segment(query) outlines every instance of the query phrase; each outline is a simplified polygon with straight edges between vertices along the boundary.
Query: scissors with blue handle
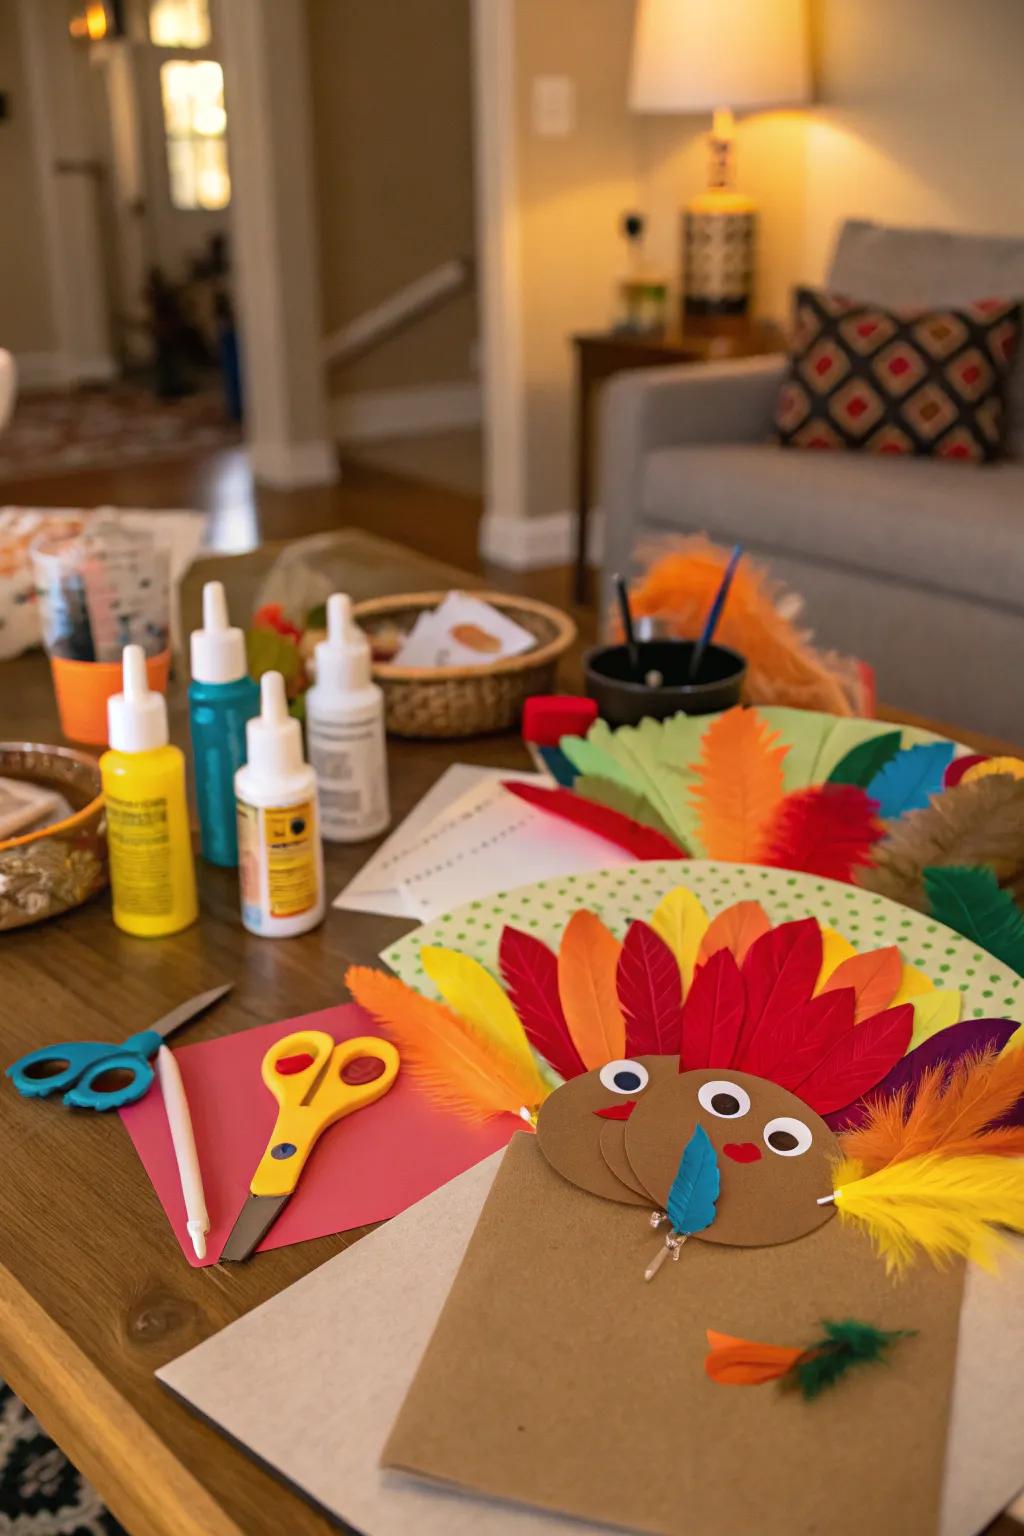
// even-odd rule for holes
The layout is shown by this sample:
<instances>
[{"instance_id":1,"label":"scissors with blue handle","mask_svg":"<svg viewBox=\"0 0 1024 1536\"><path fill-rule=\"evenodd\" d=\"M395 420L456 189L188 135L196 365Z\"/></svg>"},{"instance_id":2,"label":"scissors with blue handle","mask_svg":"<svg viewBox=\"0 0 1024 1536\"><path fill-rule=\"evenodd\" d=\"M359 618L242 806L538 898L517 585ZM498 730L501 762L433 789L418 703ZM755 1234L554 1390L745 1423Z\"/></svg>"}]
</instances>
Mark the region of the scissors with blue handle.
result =
<instances>
[{"instance_id":1,"label":"scissors with blue handle","mask_svg":"<svg viewBox=\"0 0 1024 1536\"><path fill-rule=\"evenodd\" d=\"M120 1044L92 1042L71 1042L49 1046L28 1054L6 1069L18 1093L26 1097L46 1097L62 1092L65 1105L105 1112L136 1101L146 1093L154 1081L154 1070L149 1060L168 1036L224 996L234 984L228 983L193 997L167 1014L149 1029L135 1034ZM100 1080L109 1073L128 1074L129 1081L109 1088L100 1087Z\"/></svg>"}]
</instances>

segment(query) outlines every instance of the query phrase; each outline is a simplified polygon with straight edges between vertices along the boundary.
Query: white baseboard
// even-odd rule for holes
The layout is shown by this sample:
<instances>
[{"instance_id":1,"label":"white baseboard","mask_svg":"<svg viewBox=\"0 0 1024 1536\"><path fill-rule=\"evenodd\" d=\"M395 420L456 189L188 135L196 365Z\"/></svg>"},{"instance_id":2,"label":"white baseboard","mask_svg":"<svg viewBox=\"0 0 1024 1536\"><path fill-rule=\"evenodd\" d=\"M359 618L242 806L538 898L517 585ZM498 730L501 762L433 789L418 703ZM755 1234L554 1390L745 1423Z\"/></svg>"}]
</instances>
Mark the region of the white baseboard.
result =
<instances>
[{"instance_id":1,"label":"white baseboard","mask_svg":"<svg viewBox=\"0 0 1024 1536\"><path fill-rule=\"evenodd\" d=\"M576 515L566 510L536 518L512 518L488 511L483 518L480 529L479 552L482 558L504 568L521 571L569 564L575 560L576 542ZM603 545L603 513L593 510L588 521L588 565L600 565Z\"/></svg>"},{"instance_id":2,"label":"white baseboard","mask_svg":"<svg viewBox=\"0 0 1024 1536\"><path fill-rule=\"evenodd\" d=\"M480 384L467 381L368 391L335 397L330 403L331 427L341 443L363 442L395 437L417 436L439 431L479 426L482 416Z\"/></svg>"},{"instance_id":3,"label":"white baseboard","mask_svg":"<svg viewBox=\"0 0 1024 1536\"><path fill-rule=\"evenodd\" d=\"M107 383L115 379L118 373L114 358L109 355L98 355L94 357L76 357L54 350L15 353L19 389L28 391L67 388L82 384Z\"/></svg>"},{"instance_id":4,"label":"white baseboard","mask_svg":"<svg viewBox=\"0 0 1024 1536\"><path fill-rule=\"evenodd\" d=\"M278 443L268 442L249 444L248 451L253 477L258 482L282 489L294 489L307 486L333 484L339 479L339 471L336 448L333 443L322 440L315 440L303 443Z\"/></svg>"}]
</instances>

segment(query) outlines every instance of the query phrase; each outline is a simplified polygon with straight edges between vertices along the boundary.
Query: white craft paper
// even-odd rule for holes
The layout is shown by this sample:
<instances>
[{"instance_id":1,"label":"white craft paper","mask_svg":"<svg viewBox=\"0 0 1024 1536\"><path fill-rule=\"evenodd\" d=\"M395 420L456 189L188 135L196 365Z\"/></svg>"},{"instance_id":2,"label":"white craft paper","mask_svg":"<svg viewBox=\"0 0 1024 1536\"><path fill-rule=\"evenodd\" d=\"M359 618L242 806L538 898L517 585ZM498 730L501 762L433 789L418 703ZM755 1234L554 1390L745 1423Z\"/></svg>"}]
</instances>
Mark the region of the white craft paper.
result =
<instances>
[{"instance_id":1,"label":"white craft paper","mask_svg":"<svg viewBox=\"0 0 1024 1536\"><path fill-rule=\"evenodd\" d=\"M492 606L464 592L450 592L437 608L422 612L394 658L392 664L407 667L442 667L489 666L500 660L521 654L536 647L536 637ZM476 636L481 646L469 643L471 636ZM460 643L460 630L464 633L466 643Z\"/></svg>"}]
</instances>

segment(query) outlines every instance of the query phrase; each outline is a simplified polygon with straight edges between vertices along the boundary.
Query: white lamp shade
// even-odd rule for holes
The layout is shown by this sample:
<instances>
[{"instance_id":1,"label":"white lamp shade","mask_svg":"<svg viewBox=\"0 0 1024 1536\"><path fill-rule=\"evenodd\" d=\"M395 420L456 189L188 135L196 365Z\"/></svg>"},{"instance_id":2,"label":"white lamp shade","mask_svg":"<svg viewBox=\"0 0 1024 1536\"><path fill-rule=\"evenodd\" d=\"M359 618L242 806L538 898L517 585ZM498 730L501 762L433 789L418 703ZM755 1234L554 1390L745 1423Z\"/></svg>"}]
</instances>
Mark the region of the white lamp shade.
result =
<instances>
[{"instance_id":1,"label":"white lamp shade","mask_svg":"<svg viewBox=\"0 0 1024 1536\"><path fill-rule=\"evenodd\" d=\"M630 94L630 105L634 111L653 113L707 112L717 108L756 109L803 103L811 98L806 0L637 0Z\"/></svg>"}]
</instances>

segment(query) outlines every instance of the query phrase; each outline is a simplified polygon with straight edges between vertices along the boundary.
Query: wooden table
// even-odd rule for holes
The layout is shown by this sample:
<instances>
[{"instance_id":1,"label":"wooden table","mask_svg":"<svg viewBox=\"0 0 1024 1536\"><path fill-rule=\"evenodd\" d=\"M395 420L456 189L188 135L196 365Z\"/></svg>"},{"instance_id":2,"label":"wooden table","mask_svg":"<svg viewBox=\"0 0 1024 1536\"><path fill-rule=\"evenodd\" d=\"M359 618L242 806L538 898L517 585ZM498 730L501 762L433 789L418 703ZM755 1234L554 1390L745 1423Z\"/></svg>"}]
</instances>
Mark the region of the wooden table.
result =
<instances>
[{"instance_id":1,"label":"wooden table","mask_svg":"<svg viewBox=\"0 0 1024 1536\"><path fill-rule=\"evenodd\" d=\"M722 320L700 330L692 326L685 333L675 328L645 333L618 331L578 334L573 337L576 373L576 551L574 577L574 599L585 603L588 591L587 546L588 517L593 497L593 471L596 448L596 406L600 386L613 375L628 370L758 355L785 348L783 332L773 323Z\"/></svg>"},{"instance_id":2,"label":"wooden table","mask_svg":"<svg viewBox=\"0 0 1024 1536\"><path fill-rule=\"evenodd\" d=\"M59 1104L26 1102L0 1082L4 1170L0 1190L0 1372L94 1485L133 1536L326 1536L338 1528L158 1386L153 1371L358 1240L361 1230L263 1254L244 1265L192 1270L184 1261L129 1139L115 1117L69 1111ZM55 921L0 936L0 1063L55 1039L115 1039L153 1021L181 999L231 978L234 993L182 1034L190 1043L342 1002L344 970L353 962L368 963L413 923L330 910L322 927L307 936L281 941L255 939L240 927L236 875L200 865L201 920L182 935L159 941L134 940L113 928L107 895ZM390 743L394 820L403 818L450 761L526 768L530 765L519 740L509 736L448 744ZM1 669L5 699L17 699L27 734L56 739L47 671L39 657L28 657ZM327 849L327 889L332 898L369 855L367 845ZM1008 1521L997 1529L1020 1534Z\"/></svg>"}]
</instances>

